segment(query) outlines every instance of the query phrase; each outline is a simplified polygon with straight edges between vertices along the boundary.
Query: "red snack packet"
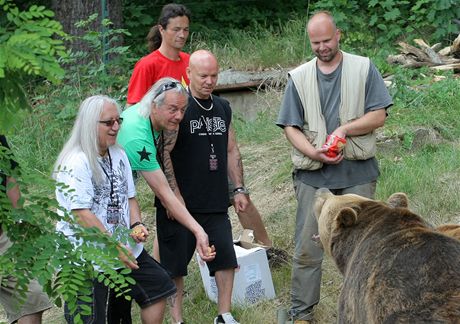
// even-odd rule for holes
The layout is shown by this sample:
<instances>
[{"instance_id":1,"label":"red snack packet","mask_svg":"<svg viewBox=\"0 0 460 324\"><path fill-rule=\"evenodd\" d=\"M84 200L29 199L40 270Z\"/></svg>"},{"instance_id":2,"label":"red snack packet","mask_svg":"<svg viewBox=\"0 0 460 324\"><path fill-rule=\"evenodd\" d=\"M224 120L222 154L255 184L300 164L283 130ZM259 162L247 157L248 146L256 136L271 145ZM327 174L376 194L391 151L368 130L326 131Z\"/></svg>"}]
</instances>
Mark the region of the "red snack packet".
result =
<instances>
[{"instance_id":1,"label":"red snack packet","mask_svg":"<svg viewBox=\"0 0 460 324\"><path fill-rule=\"evenodd\" d=\"M335 135L328 135L326 139L325 145L324 143L322 147L323 148L328 148L328 150L325 154L329 157L333 158L337 156L342 150L346 143L345 139Z\"/></svg>"}]
</instances>

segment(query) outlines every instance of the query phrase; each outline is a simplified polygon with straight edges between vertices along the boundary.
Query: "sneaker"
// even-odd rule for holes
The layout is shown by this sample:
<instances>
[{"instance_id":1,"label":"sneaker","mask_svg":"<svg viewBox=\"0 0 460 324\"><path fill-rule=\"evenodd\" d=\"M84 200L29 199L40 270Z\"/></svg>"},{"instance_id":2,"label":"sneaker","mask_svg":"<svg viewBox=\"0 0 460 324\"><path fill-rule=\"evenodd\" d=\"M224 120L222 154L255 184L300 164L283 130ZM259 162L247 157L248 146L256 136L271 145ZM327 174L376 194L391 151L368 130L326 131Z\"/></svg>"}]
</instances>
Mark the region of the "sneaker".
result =
<instances>
[{"instance_id":1,"label":"sneaker","mask_svg":"<svg viewBox=\"0 0 460 324\"><path fill-rule=\"evenodd\" d=\"M241 324L235 320L231 314L232 313L226 312L228 313L221 314L217 316L214 320L214 324Z\"/></svg>"}]
</instances>

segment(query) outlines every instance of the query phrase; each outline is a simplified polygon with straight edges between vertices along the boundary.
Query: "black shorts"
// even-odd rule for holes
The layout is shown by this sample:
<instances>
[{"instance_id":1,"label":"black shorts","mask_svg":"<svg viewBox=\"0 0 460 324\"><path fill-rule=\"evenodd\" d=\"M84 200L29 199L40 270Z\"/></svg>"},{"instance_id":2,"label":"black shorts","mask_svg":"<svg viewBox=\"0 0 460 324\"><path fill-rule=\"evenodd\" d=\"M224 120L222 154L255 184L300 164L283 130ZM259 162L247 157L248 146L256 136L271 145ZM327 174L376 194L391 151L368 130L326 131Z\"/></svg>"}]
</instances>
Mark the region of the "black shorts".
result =
<instances>
[{"instance_id":1,"label":"black shorts","mask_svg":"<svg viewBox=\"0 0 460 324\"><path fill-rule=\"evenodd\" d=\"M131 290L129 294L139 305L142 309L176 293L176 289L175 285L166 269L151 257L144 249L137 259L139 269L135 269L128 275L136 281L136 284L130 286Z\"/></svg>"},{"instance_id":2,"label":"black shorts","mask_svg":"<svg viewBox=\"0 0 460 324\"><path fill-rule=\"evenodd\" d=\"M157 209L157 231L161 264L175 277L186 276L188 264L193 256L196 246L196 241L194 236L191 232L178 222L173 220L168 219L165 209ZM219 214L193 214L194 219L203 227L208 236L210 245L214 245L216 249L216 255L215 259L207 264L211 276L214 276L216 271L227 269L236 268L237 264L233 243L231 224L227 213Z\"/></svg>"}]
</instances>

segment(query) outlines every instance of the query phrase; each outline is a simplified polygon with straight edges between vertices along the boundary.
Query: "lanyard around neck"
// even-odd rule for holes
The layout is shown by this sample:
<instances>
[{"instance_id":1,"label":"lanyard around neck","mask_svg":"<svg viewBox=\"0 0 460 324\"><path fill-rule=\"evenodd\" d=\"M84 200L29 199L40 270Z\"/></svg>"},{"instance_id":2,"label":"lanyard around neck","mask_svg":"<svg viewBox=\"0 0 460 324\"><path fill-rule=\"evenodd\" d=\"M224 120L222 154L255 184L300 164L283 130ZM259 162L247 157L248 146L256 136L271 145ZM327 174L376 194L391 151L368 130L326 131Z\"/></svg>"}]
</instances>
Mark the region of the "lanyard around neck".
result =
<instances>
[{"instance_id":1,"label":"lanyard around neck","mask_svg":"<svg viewBox=\"0 0 460 324\"><path fill-rule=\"evenodd\" d=\"M208 139L210 146L211 154L214 154L214 150L213 139L215 122L213 116L211 116L210 123L211 132L209 132L205 118L202 114L201 117L203 121L204 127L206 131Z\"/></svg>"},{"instance_id":2,"label":"lanyard around neck","mask_svg":"<svg viewBox=\"0 0 460 324\"><path fill-rule=\"evenodd\" d=\"M110 183L111 188L110 193L111 200L114 196L114 188L113 181L114 183L113 174L113 168L112 161L109 148L107 149L109 161L110 171L110 176L103 166L102 164L101 167L104 173L107 177Z\"/></svg>"}]
</instances>

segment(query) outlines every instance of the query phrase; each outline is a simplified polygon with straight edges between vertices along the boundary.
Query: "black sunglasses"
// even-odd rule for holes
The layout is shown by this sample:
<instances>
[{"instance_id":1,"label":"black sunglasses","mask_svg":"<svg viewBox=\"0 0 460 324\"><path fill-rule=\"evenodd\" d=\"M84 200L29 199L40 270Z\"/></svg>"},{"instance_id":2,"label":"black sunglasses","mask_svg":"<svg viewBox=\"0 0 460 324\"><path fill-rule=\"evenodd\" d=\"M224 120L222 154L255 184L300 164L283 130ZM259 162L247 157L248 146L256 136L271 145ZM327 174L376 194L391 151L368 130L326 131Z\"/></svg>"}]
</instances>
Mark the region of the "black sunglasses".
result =
<instances>
[{"instance_id":1,"label":"black sunglasses","mask_svg":"<svg viewBox=\"0 0 460 324\"><path fill-rule=\"evenodd\" d=\"M169 90L176 88L182 87L182 85L178 82L172 81L163 85L153 99L155 99L163 93Z\"/></svg>"},{"instance_id":2,"label":"black sunglasses","mask_svg":"<svg viewBox=\"0 0 460 324\"><path fill-rule=\"evenodd\" d=\"M119 124L117 125L121 125L123 121L123 118L119 117L119 118L108 120L102 120L98 121L99 123L104 124L108 127L112 127L116 121Z\"/></svg>"}]
</instances>

